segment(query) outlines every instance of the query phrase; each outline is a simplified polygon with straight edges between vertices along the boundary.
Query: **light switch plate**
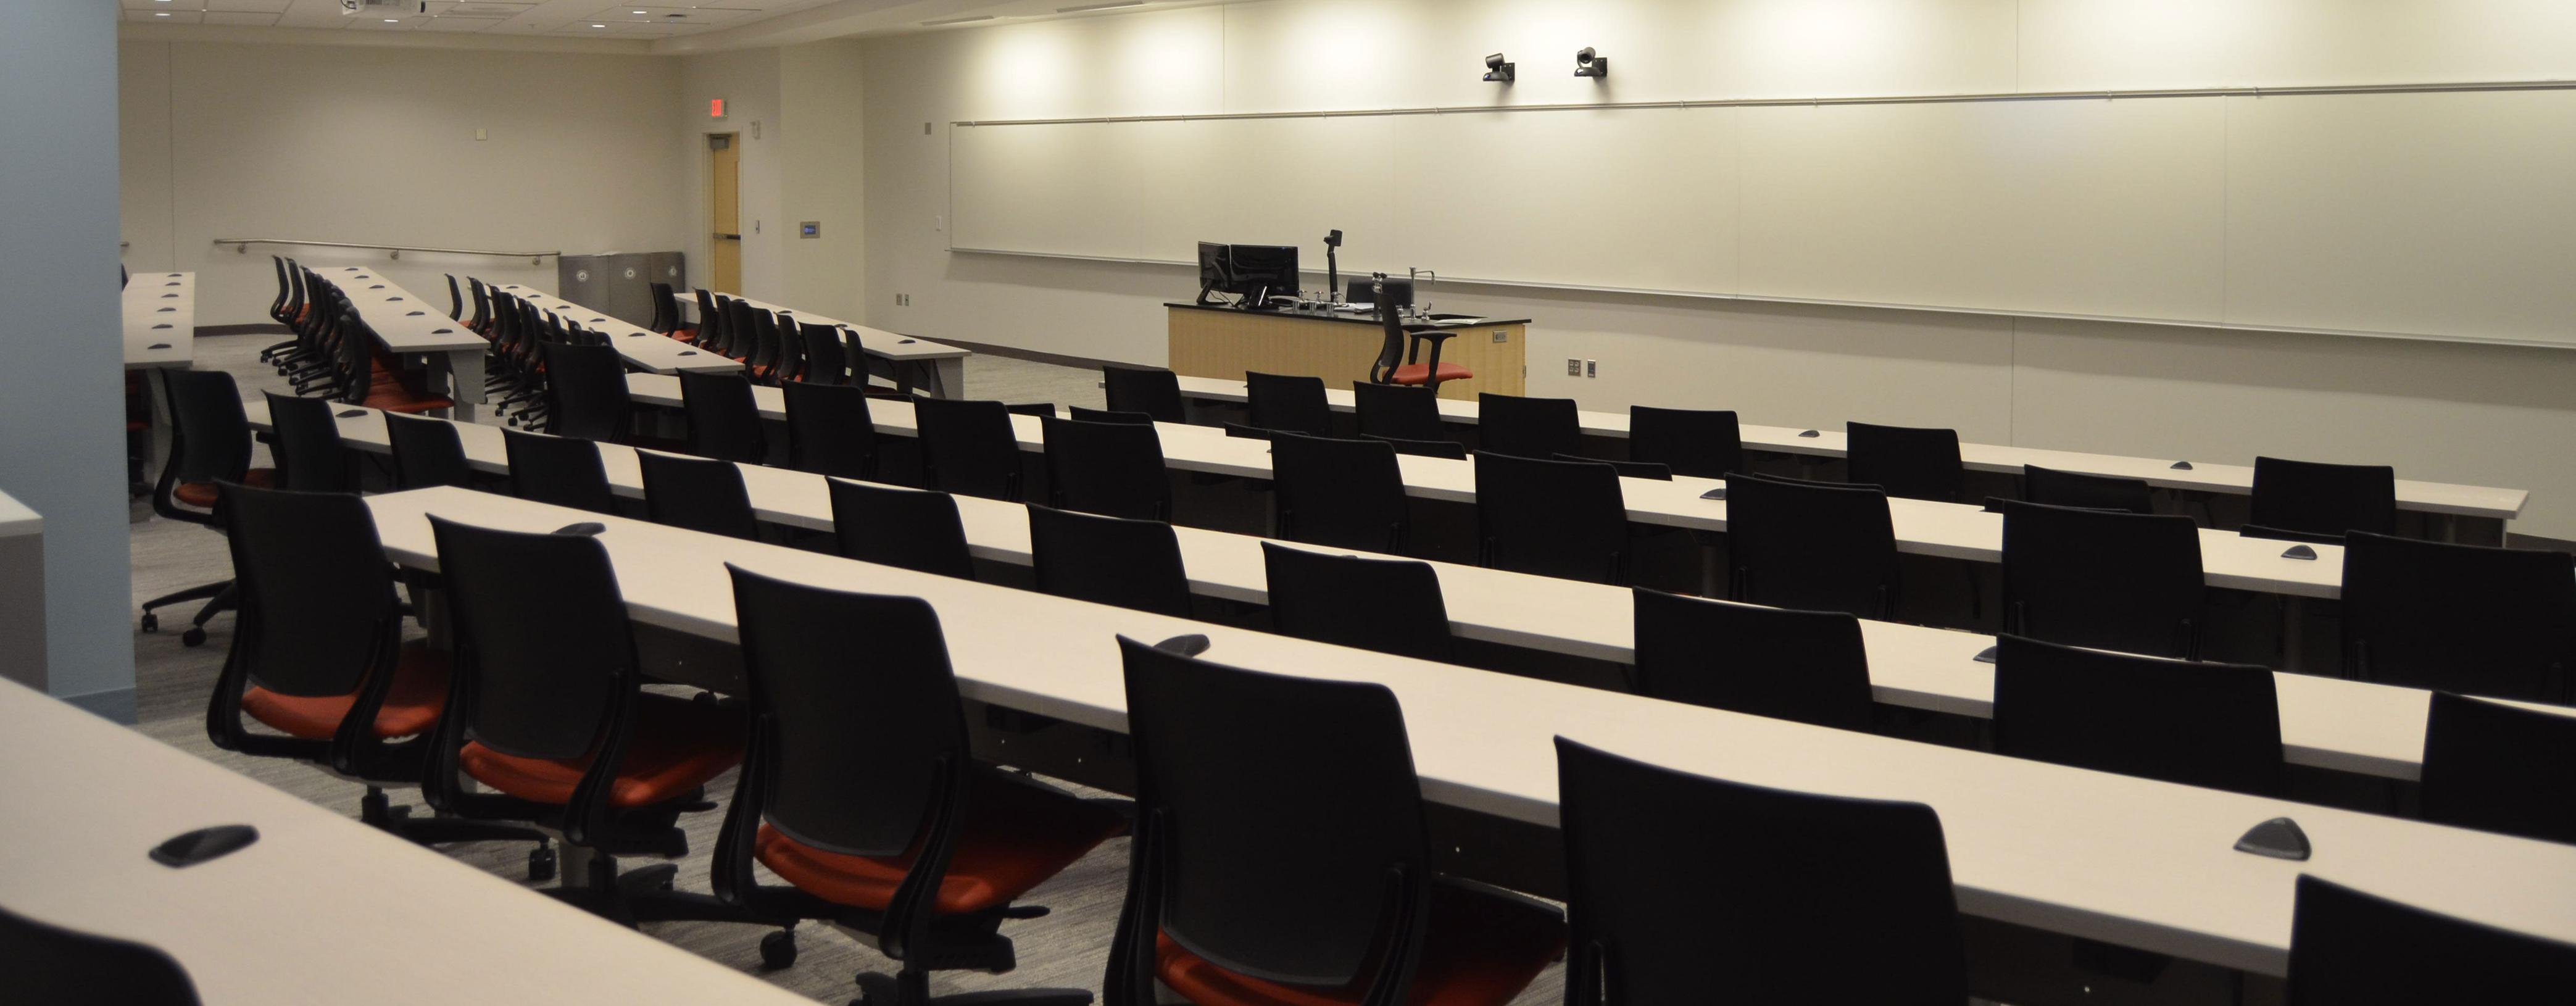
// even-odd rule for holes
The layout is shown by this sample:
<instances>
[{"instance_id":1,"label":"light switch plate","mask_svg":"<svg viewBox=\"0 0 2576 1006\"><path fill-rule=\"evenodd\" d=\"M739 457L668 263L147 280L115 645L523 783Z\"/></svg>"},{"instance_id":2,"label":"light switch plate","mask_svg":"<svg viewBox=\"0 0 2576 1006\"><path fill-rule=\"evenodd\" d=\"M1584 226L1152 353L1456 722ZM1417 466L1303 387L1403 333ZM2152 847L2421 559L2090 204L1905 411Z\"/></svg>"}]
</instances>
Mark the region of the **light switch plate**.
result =
<instances>
[{"instance_id":1,"label":"light switch plate","mask_svg":"<svg viewBox=\"0 0 2576 1006\"><path fill-rule=\"evenodd\" d=\"M799 223L799 237L807 239L819 238L821 224L817 221L805 221Z\"/></svg>"},{"instance_id":2,"label":"light switch plate","mask_svg":"<svg viewBox=\"0 0 2576 1006\"><path fill-rule=\"evenodd\" d=\"M1566 362L1566 370L1567 376L1579 377L1582 373L1582 360L1569 358Z\"/></svg>"}]
</instances>

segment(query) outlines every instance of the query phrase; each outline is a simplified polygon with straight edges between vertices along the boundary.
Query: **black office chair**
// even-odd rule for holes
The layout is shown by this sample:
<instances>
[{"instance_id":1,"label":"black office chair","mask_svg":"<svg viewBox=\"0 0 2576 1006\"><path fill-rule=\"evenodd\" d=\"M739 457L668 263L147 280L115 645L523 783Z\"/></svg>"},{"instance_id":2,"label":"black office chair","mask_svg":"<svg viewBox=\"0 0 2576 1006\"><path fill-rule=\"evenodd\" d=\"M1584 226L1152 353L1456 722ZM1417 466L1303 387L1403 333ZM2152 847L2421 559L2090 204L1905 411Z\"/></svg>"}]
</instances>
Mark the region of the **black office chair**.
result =
<instances>
[{"instance_id":1,"label":"black office chair","mask_svg":"<svg viewBox=\"0 0 2576 1006\"><path fill-rule=\"evenodd\" d=\"M649 284L650 293L654 303L654 324L646 326L652 330L683 342L694 342L696 334L696 328L682 326L680 306L673 285L657 281Z\"/></svg>"},{"instance_id":2,"label":"black office chair","mask_svg":"<svg viewBox=\"0 0 2576 1006\"><path fill-rule=\"evenodd\" d=\"M631 435L633 408L625 378L626 371L619 353L611 347L545 342L541 348L546 366L548 433L612 443L626 443Z\"/></svg>"},{"instance_id":3,"label":"black office chair","mask_svg":"<svg viewBox=\"0 0 2576 1006\"><path fill-rule=\"evenodd\" d=\"M1437 574L1427 563L1329 554L1264 541L1267 594L1275 633L1311 640L1442 662L1453 659L1453 642Z\"/></svg>"},{"instance_id":4,"label":"black office chair","mask_svg":"<svg viewBox=\"0 0 2576 1006\"><path fill-rule=\"evenodd\" d=\"M446 652L403 640L403 608L370 511L355 493L310 493L248 488L228 483L219 486L242 604L232 646L210 697L206 716L207 738L218 749L254 756L298 760L363 786L360 821L423 845L464 841L526 841L538 843L529 860L531 879L551 878L555 861L549 840L533 828L410 814L410 808L393 809L385 788L419 786L425 766L426 739L449 700L450 662ZM276 733L252 732L242 720L245 713Z\"/></svg>"},{"instance_id":5,"label":"black office chair","mask_svg":"<svg viewBox=\"0 0 2576 1006\"><path fill-rule=\"evenodd\" d=\"M2437 691L2432 697L2425 735L2421 777L2421 815L2427 821L2576 845L2576 718L2479 700Z\"/></svg>"},{"instance_id":6,"label":"black office chair","mask_svg":"<svg viewBox=\"0 0 2576 1006\"><path fill-rule=\"evenodd\" d=\"M169 370L163 374L172 428L170 454L157 479L151 500L155 513L164 518L219 529L223 526L216 483L231 482L258 487L274 487L277 473L273 468L251 468L252 437L233 376L220 370ZM153 598L140 606L139 630L147 633L158 632L157 608L193 600L205 600L180 638L188 648L202 645L207 637L204 626L218 613L233 609L237 593L232 580L224 580Z\"/></svg>"},{"instance_id":7,"label":"black office chair","mask_svg":"<svg viewBox=\"0 0 2576 1006\"><path fill-rule=\"evenodd\" d=\"M1474 457L1480 564L1492 568L1617 585L1626 583L1630 535L1617 471L1607 464L1542 460L1478 451Z\"/></svg>"},{"instance_id":8,"label":"black office chair","mask_svg":"<svg viewBox=\"0 0 2576 1006\"><path fill-rule=\"evenodd\" d=\"M1819 483L1736 473L1726 477L1730 568L1729 598L1735 601L1779 607L1844 612L1865 618L1890 620L1901 610L1900 576L1886 493L1874 486Z\"/></svg>"},{"instance_id":9,"label":"black office chair","mask_svg":"<svg viewBox=\"0 0 2576 1006\"><path fill-rule=\"evenodd\" d=\"M384 419L394 464L395 483L401 490L443 485L472 488L473 473L454 425L446 420L386 413Z\"/></svg>"},{"instance_id":10,"label":"black office chair","mask_svg":"<svg viewBox=\"0 0 2576 1006\"><path fill-rule=\"evenodd\" d=\"M2248 524L2313 534L2338 535L2355 530L2384 535L2396 533L2394 467L2316 463L2257 456L2255 463Z\"/></svg>"},{"instance_id":11,"label":"black office chair","mask_svg":"<svg viewBox=\"0 0 2576 1006\"><path fill-rule=\"evenodd\" d=\"M1410 529L1409 507L1394 447L1368 440L1344 440L1284 434L1272 438L1272 482L1275 495L1275 536L1285 540L1391 554L1404 554Z\"/></svg>"},{"instance_id":12,"label":"black office chair","mask_svg":"<svg viewBox=\"0 0 2576 1006\"><path fill-rule=\"evenodd\" d=\"M339 406L326 400L264 392L271 422L271 453L276 469L275 486L295 491L357 493L357 468L352 464L339 434L334 410Z\"/></svg>"},{"instance_id":13,"label":"black office chair","mask_svg":"<svg viewBox=\"0 0 2576 1006\"><path fill-rule=\"evenodd\" d=\"M2508 1003L2546 1001L2576 983L2576 946L2432 912L2303 874L2297 878L2286 999L2287 1006L2421 1006L2428 1003Z\"/></svg>"},{"instance_id":14,"label":"black office chair","mask_svg":"<svg viewBox=\"0 0 2576 1006\"><path fill-rule=\"evenodd\" d=\"M2436 543L2355 531L2347 539L2343 568L2342 669L2347 678L2500 697L2562 702L2571 697L2571 672L2576 672L2576 556L2561 552Z\"/></svg>"},{"instance_id":15,"label":"black office chair","mask_svg":"<svg viewBox=\"0 0 2576 1006\"><path fill-rule=\"evenodd\" d=\"M1271 675L1188 658L1120 637L1139 787L1128 890L1112 942L1104 995L1107 1006L1151 1006L1157 980L1197 1006L1438 1003L1444 1006L1504 1006L1564 950L1564 926L1556 908L1492 888L1448 880L1433 871L1420 791L1397 698L1384 685Z\"/></svg>"},{"instance_id":16,"label":"black office chair","mask_svg":"<svg viewBox=\"0 0 2576 1006\"><path fill-rule=\"evenodd\" d=\"M1450 438L1438 410L1436 393L1428 388L1358 381L1353 383L1356 429L1362 435L1406 440L1444 441Z\"/></svg>"},{"instance_id":17,"label":"black office chair","mask_svg":"<svg viewBox=\"0 0 2576 1006\"><path fill-rule=\"evenodd\" d=\"M1740 426L1737 413L1730 410L1687 410L1634 406L1630 408L1630 461L1659 463L1668 467L1672 474L1717 479L1744 468Z\"/></svg>"},{"instance_id":18,"label":"black office chair","mask_svg":"<svg viewBox=\"0 0 2576 1006\"><path fill-rule=\"evenodd\" d=\"M739 920L740 911L709 896L670 890L676 864L660 864L620 875L616 856L640 854L671 858L687 855L688 843L677 817L702 806L704 785L738 765L743 754L745 723L738 708L645 691L631 625L606 548L596 537L575 533L525 533L472 527L434 516L430 519L453 628L455 671L446 707L432 740L423 791L434 810L466 819L530 822L591 853L586 871L568 871L565 885L548 892L616 921Z\"/></svg>"},{"instance_id":19,"label":"black office chair","mask_svg":"<svg viewBox=\"0 0 2576 1006\"><path fill-rule=\"evenodd\" d=\"M596 443L587 440L505 429L503 433L512 494L521 498L600 513L614 513L614 499Z\"/></svg>"},{"instance_id":20,"label":"black office chair","mask_svg":"<svg viewBox=\"0 0 2576 1006\"><path fill-rule=\"evenodd\" d=\"M874 479L878 467L877 436L871 415L866 388L860 384L841 386L792 383L782 388L789 439L788 465L796 470L853 479Z\"/></svg>"},{"instance_id":21,"label":"black office chair","mask_svg":"<svg viewBox=\"0 0 2576 1006\"><path fill-rule=\"evenodd\" d=\"M1635 587L1632 685L1639 695L1762 716L1859 731L1872 729L1873 692L1859 621L1846 613L1797 611L1688 597Z\"/></svg>"},{"instance_id":22,"label":"black office chair","mask_svg":"<svg viewBox=\"0 0 2576 1006\"><path fill-rule=\"evenodd\" d=\"M1184 618L1192 617L1191 593L1175 535L1170 524L1075 513L1028 505L1032 557L1037 589L1048 594Z\"/></svg>"},{"instance_id":23,"label":"black office chair","mask_svg":"<svg viewBox=\"0 0 2576 1006\"><path fill-rule=\"evenodd\" d=\"M943 492L907 489L834 478L827 480L839 553L846 558L970 580L975 579L973 564L954 498Z\"/></svg>"},{"instance_id":24,"label":"black office chair","mask_svg":"<svg viewBox=\"0 0 2576 1006\"><path fill-rule=\"evenodd\" d=\"M2261 795L2277 793L2283 757L2273 671L2260 666L2186 661L2112 653L2003 635L1997 638L1993 700L1994 749L2000 754L2184 784Z\"/></svg>"},{"instance_id":25,"label":"black office chair","mask_svg":"<svg viewBox=\"0 0 2576 1006\"><path fill-rule=\"evenodd\" d=\"M1065 417L1078 422L1105 423L1150 426L1157 421L1150 413L1139 411L1123 411L1087 408L1082 406L1068 406Z\"/></svg>"},{"instance_id":26,"label":"black office chair","mask_svg":"<svg viewBox=\"0 0 2576 1006\"><path fill-rule=\"evenodd\" d=\"M2137 514L2154 514L2151 486L2143 480L2060 471L2035 465L2025 465L2021 477L2022 500L2040 504L2101 510L2119 510Z\"/></svg>"},{"instance_id":27,"label":"black office chair","mask_svg":"<svg viewBox=\"0 0 2576 1006\"><path fill-rule=\"evenodd\" d=\"M1423 387L1435 392L1440 384L1448 381L1473 379L1475 373L1463 364L1440 360L1446 342L1462 333L1460 329L1426 324L1403 325L1397 312L1381 306L1379 313L1382 336L1380 351L1369 367L1369 381L1376 383ZM1398 304L1409 305L1411 296L1408 292ZM1427 342L1429 350L1426 360L1423 350Z\"/></svg>"},{"instance_id":28,"label":"black office chair","mask_svg":"<svg viewBox=\"0 0 2576 1006\"><path fill-rule=\"evenodd\" d=\"M1662 463L1600 459L1561 453L1552 456L1550 460L1569 462L1608 465L1621 477L1646 479L1660 481L1671 481L1674 473L1670 468Z\"/></svg>"},{"instance_id":29,"label":"black office chair","mask_svg":"<svg viewBox=\"0 0 2576 1006\"><path fill-rule=\"evenodd\" d=\"M1486 392L1478 394L1479 451L1538 459L1548 459L1560 454L1577 455L1581 452L1581 433L1576 401L1569 398L1535 398Z\"/></svg>"},{"instance_id":30,"label":"black office chair","mask_svg":"<svg viewBox=\"0 0 2576 1006\"><path fill-rule=\"evenodd\" d=\"M647 518L659 524L748 540L759 539L759 526L740 471L734 462L640 450L635 451L644 487Z\"/></svg>"},{"instance_id":31,"label":"black office chair","mask_svg":"<svg viewBox=\"0 0 2576 1006\"><path fill-rule=\"evenodd\" d=\"M2346 541L2343 533L2321 533L2269 527L2253 524L2241 525L2239 531L2240 537L2294 542L2313 545L2318 544L2341 545Z\"/></svg>"},{"instance_id":32,"label":"black office chair","mask_svg":"<svg viewBox=\"0 0 2576 1006\"><path fill-rule=\"evenodd\" d=\"M842 338L842 330L836 325L800 321L795 324L801 336L803 349L803 366L796 379L809 383L829 385L851 384L852 372L850 353ZM865 384L863 377L858 383Z\"/></svg>"},{"instance_id":33,"label":"black office chair","mask_svg":"<svg viewBox=\"0 0 2576 1006\"><path fill-rule=\"evenodd\" d=\"M728 312L717 302L721 299L702 287L693 290L697 310L697 325L694 337L690 340L697 349L730 358L734 357L727 334Z\"/></svg>"},{"instance_id":34,"label":"black office chair","mask_svg":"<svg viewBox=\"0 0 2576 1006\"><path fill-rule=\"evenodd\" d=\"M1175 373L1168 369L1109 364L1102 367L1106 407L1109 411L1145 413L1155 422L1186 423L1186 411Z\"/></svg>"},{"instance_id":35,"label":"black office chair","mask_svg":"<svg viewBox=\"0 0 2576 1006\"><path fill-rule=\"evenodd\" d=\"M1169 521L1173 504L1157 431L1152 425L1085 422L1047 417L1042 420L1050 503L1055 508L1138 520Z\"/></svg>"},{"instance_id":36,"label":"black office chair","mask_svg":"<svg viewBox=\"0 0 2576 1006\"><path fill-rule=\"evenodd\" d=\"M1319 437L1332 436L1331 412L1323 381L1320 377L1275 375L1257 372L1246 372L1249 425L1266 430L1292 432Z\"/></svg>"},{"instance_id":37,"label":"black office chair","mask_svg":"<svg viewBox=\"0 0 2576 1006\"><path fill-rule=\"evenodd\" d=\"M926 488L1005 501L1020 501L1023 491L1023 462L1010 410L999 401L916 398L914 402Z\"/></svg>"},{"instance_id":38,"label":"black office chair","mask_svg":"<svg viewBox=\"0 0 2576 1006\"><path fill-rule=\"evenodd\" d=\"M1846 424L1849 481L1855 484L1878 485L1888 496L1944 502L1959 502L1964 476L1956 430L1886 426L1852 422Z\"/></svg>"},{"instance_id":39,"label":"black office chair","mask_svg":"<svg viewBox=\"0 0 2576 1006\"><path fill-rule=\"evenodd\" d=\"M740 373L683 372L678 375L688 427L687 448L691 454L730 462L763 463L767 456L766 434L749 379Z\"/></svg>"},{"instance_id":40,"label":"black office chair","mask_svg":"<svg viewBox=\"0 0 2576 1006\"><path fill-rule=\"evenodd\" d=\"M729 565L740 631L753 733L710 870L716 895L759 922L787 927L762 941L764 963L783 968L795 958L794 925L806 919L828 920L867 936L901 966L896 974L860 973L863 1001L878 1006L929 1006L932 970L1010 971L1016 963L1013 941L997 932L1005 920L1043 915L1046 909L1014 902L1127 827L1119 811L975 760L938 615L920 598L836 592L760 576ZM1023 1006L1088 1006L1087 988L971 992L958 1002ZM792 886L764 886L753 867L756 861Z\"/></svg>"},{"instance_id":41,"label":"black office chair","mask_svg":"<svg viewBox=\"0 0 2576 1006\"><path fill-rule=\"evenodd\" d=\"M1362 434L1362 439L1390 444L1400 454L1459 460L1465 460L1469 453L1463 444L1453 440L1416 440L1396 438L1373 434Z\"/></svg>"},{"instance_id":42,"label":"black office chair","mask_svg":"<svg viewBox=\"0 0 2576 1006\"><path fill-rule=\"evenodd\" d=\"M1004 411L1011 414L1039 417L1054 417L1058 415L1056 406L1052 403L1020 403L1005 405Z\"/></svg>"},{"instance_id":43,"label":"black office chair","mask_svg":"<svg viewBox=\"0 0 2576 1006\"><path fill-rule=\"evenodd\" d=\"M86 933L37 921L0 907L0 974L8 974L12 1000L46 1006L199 1006L200 1000L187 970L167 953L151 945Z\"/></svg>"},{"instance_id":44,"label":"black office chair","mask_svg":"<svg viewBox=\"0 0 2576 1006\"><path fill-rule=\"evenodd\" d=\"M2002 597L2007 632L2063 644L2186 659L2197 658L2205 586L2197 526L2189 517L2142 515L2007 501L2003 502Z\"/></svg>"},{"instance_id":45,"label":"black office chair","mask_svg":"<svg viewBox=\"0 0 2576 1006\"><path fill-rule=\"evenodd\" d=\"M1923 804L1810 794L1699 776L1636 761L1558 737L1559 798L1573 947L1565 974L1567 1006L1706 1001L1719 988L1726 1000L1747 1003L1967 1004L1967 970L1943 829L1935 810Z\"/></svg>"}]
</instances>

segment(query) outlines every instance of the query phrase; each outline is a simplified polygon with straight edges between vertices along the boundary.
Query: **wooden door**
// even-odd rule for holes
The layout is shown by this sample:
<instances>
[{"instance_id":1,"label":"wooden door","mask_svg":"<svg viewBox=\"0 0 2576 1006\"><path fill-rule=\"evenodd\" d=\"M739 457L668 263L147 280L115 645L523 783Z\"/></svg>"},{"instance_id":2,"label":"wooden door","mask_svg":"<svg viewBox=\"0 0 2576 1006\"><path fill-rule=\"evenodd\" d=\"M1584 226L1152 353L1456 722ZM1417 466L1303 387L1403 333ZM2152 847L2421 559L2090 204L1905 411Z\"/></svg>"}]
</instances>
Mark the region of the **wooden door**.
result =
<instances>
[{"instance_id":1,"label":"wooden door","mask_svg":"<svg viewBox=\"0 0 2576 1006\"><path fill-rule=\"evenodd\" d=\"M739 295L741 288L741 236L739 232L739 153L736 134L711 134L710 139L711 156L709 218L711 222L711 287L714 291Z\"/></svg>"}]
</instances>

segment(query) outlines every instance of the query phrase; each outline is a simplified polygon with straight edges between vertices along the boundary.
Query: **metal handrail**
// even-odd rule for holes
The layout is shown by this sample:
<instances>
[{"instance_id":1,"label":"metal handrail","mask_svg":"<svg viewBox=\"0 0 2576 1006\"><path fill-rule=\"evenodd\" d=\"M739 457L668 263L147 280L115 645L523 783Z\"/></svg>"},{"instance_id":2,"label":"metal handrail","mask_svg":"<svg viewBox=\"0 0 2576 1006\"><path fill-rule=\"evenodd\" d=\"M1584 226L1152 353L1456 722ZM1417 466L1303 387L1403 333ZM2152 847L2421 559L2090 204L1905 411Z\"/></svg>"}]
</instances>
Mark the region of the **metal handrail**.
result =
<instances>
[{"instance_id":1,"label":"metal handrail","mask_svg":"<svg viewBox=\"0 0 2576 1006\"><path fill-rule=\"evenodd\" d=\"M246 238L221 238L212 240L215 245L235 245L238 253L246 253L249 244L265 244L385 250L391 253L391 257L398 260L403 251L519 258L530 258L534 264L541 264L544 257L562 257L561 251L544 251L520 252L407 246L308 240Z\"/></svg>"}]
</instances>

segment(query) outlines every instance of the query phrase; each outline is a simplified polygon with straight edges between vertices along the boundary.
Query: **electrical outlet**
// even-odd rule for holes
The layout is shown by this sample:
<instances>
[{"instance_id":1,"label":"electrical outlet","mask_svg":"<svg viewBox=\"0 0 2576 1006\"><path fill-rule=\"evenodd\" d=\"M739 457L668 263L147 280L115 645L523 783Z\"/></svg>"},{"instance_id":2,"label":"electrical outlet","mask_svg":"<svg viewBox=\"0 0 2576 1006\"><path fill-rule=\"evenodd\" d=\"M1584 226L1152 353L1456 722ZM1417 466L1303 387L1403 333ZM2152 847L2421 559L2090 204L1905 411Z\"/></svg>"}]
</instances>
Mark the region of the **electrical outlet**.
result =
<instances>
[{"instance_id":1,"label":"electrical outlet","mask_svg":"<svg viewBox=\"0 0 2576 1006\"><path fill-rule=\"evenodd\" d=\"M1585 363L1585 372L1584 376L1587 378L1597 378L1597 360L1587 360Z\"/></svg>"},{"instance_id":2,"label":"electrical outlet","mask_svg":"<svg viewBox=\"0 0 2576 1006\"><path fill-rule=\"evenodd\" d=\"M910 299L908 293L899 293L895 295L895 304L899 307L906 307L910 306Z\"/></svg>"},{"instance_id":3,"label":"electrical outlet","mask_svg":"<svg viewBox=\"0 0 2576 1006\"><path fill-rule=\"evenodd\" d=\"M1496 344L1503 344L1508 343L1508 330L1498 329L1492 332L1492 342Z\"/></svg>"},{"instance_id":4,"label":"electrical outlet","mask_svg":"<svg viewBox=\"0 0 2576 1006\"><path fill-rule=\"evenodd\" d=\"M1566 376L1578 377L1582 375L1582 360L1570 358L1566 362Z\"/></svg>"}]
</instances>

